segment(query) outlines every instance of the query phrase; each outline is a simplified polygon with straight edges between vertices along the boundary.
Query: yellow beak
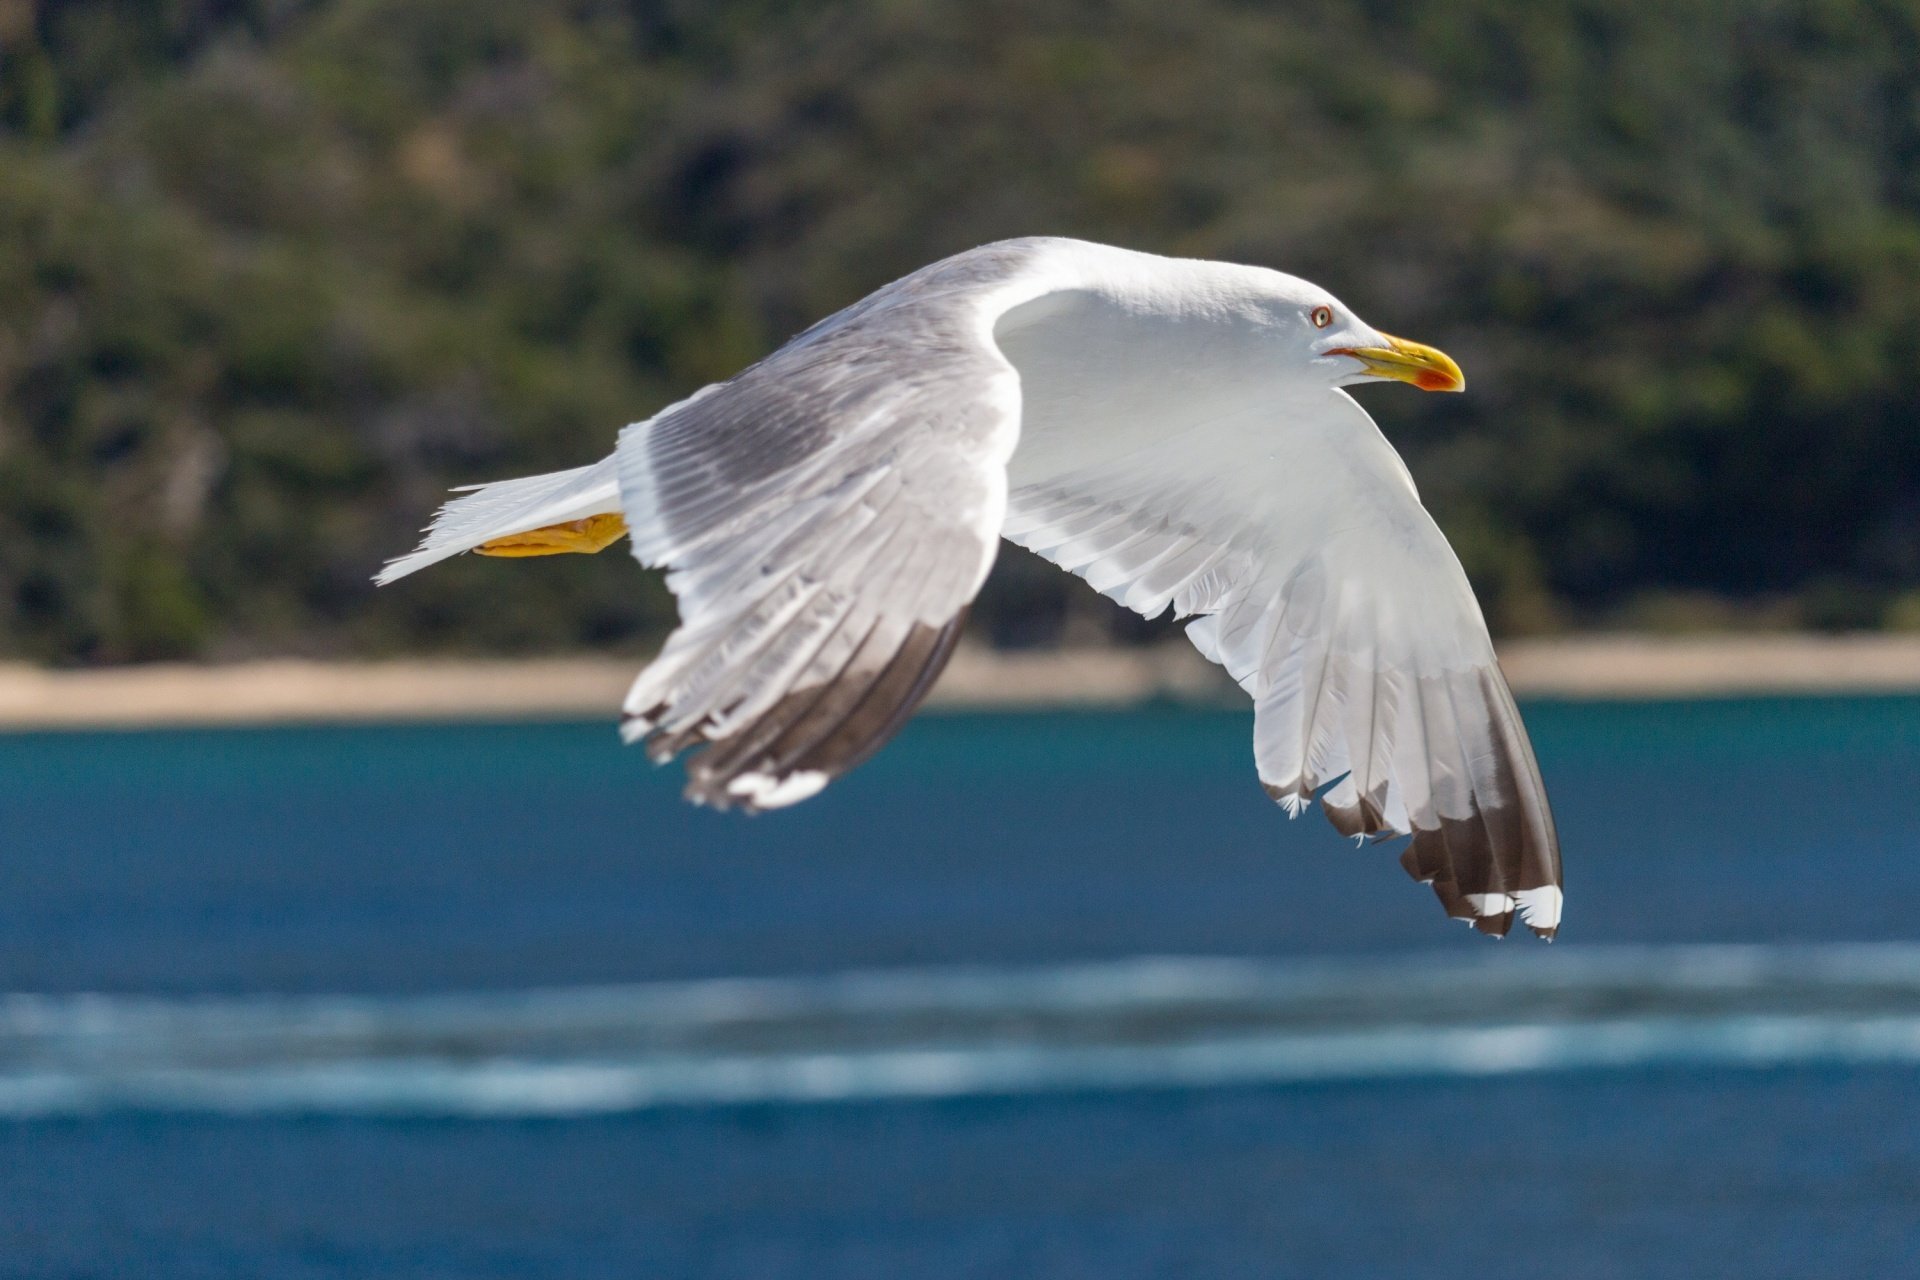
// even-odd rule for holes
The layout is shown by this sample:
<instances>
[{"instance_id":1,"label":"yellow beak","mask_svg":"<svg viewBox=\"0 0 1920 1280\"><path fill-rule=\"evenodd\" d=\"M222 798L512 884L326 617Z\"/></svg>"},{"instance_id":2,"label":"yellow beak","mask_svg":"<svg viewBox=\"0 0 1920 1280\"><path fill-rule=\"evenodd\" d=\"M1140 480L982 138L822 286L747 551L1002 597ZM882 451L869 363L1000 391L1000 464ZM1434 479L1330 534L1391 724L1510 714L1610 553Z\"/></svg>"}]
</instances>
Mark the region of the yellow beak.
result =
<instances>
[{"instance_id":1,"label":"yellow beak","mask_svg":"<svg viewBox=\"0 0 1920 1280\"><path fill-rule=\"evenodd\" d=\"M1407 382L1423 390L1457 392L1464 390L1464 376L1456 362L1435 348L1382 333L1389 345L1384 347L1338 348L1330 350L1327 354L1349 356L1361 362L1371 376Z\"/></svg>"}]
</instances>

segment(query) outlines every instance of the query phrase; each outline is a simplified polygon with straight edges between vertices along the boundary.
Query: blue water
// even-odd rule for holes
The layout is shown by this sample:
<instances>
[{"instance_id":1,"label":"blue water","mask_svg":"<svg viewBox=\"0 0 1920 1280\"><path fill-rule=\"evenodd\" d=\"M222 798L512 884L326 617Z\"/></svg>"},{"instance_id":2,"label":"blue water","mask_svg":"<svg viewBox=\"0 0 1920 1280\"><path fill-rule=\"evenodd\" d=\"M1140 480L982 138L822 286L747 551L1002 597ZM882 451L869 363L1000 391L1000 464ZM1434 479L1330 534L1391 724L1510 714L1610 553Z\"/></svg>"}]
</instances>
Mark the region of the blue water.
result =
<instances>
[{"instance_id":1,"label":"blue water","mask_svg":"<svg viewBox=\"0 0 1920 1280\"><path fill-rule=\"evenodd\" d=\"M1528 707L1568 854L1568 910L1561 943L1489 942L1448 921L1387 853L1342 842L1316 814L1289 825L1253 783L1245 716L1193 712L921 718L879 759L798 810L751 819L692 810L605 726L490 726L22 736L0 739L0 993L0 1082L0 1276L1920 1276L1920 699L1818 700ZM1090 973L1112 994L1036 1012L1016 994ZM897 993L847 1014L847 972ZM1398 971L1430 980L1436 1004L1396 1002ZM1199 968L1141 969L1141 956L1205 957Z\"/></svg>"}]
</instances>

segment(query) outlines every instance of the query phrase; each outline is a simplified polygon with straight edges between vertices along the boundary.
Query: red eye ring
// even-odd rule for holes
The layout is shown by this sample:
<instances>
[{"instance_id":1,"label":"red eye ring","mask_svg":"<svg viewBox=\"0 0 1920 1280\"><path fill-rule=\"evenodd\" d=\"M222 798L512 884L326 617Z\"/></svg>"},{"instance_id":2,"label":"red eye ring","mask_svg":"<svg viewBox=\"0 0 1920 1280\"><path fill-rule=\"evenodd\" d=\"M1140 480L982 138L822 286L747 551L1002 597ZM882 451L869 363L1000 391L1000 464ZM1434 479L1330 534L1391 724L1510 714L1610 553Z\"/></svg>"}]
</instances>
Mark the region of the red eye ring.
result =
<instances>
[{"instance_id":1,"label":"red eye ring","mask_svg":"<svg viewBox=\"0 0 1920 1280\"><path fill-rule=\"evenodd\" d=\"M1310 321L1315 328L1323 329L1329 326L1333 320L1333 314L1329 306L1321 305L1313 308L1309 314Z\"/></svg>"}]
</instances>

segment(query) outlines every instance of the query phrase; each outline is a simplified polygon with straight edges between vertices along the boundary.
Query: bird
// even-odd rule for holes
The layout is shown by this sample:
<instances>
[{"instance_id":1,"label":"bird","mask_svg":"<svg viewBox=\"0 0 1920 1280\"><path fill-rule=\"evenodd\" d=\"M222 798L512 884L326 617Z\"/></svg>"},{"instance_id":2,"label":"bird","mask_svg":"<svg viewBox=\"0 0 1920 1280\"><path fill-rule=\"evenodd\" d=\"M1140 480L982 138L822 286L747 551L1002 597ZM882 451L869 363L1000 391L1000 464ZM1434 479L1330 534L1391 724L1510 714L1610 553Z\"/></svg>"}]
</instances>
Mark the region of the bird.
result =
<instances>
[{"instance_id":1,"label":"bird","mask_svg":"<svg viewBox=\"0 0 1920 1280\"><path fill-rule=\"evenodd\" d=\"M382 585L464 551L509 558L599 551L626 535L639 562L664 569L680 622L626 696L620 734L662 764L687 750L686 796L699 804L761 812L801 802L874 753L912 714L946 664L1004 536L1142 615L1183 617L1191 642L1251 696L1257 779L1292 817L1317 799L1336 829L1363 842L1408 837L1399 860L1452 917L1503 937L1517 914L1536 936L1554 937L1563 907L1559 843L1539 767L1468 579L1396 451L1346 388L1386 380L1444 393L1464 390L1461 368L1440 350L1375 330L1325 289L1272 268L1157 255L1055 236L990 242L922 267L813 325L752 366L622 429L608 458L574 470L467 487L432 518L420 546L376 574Z\"/></svg>"}]
</instances>

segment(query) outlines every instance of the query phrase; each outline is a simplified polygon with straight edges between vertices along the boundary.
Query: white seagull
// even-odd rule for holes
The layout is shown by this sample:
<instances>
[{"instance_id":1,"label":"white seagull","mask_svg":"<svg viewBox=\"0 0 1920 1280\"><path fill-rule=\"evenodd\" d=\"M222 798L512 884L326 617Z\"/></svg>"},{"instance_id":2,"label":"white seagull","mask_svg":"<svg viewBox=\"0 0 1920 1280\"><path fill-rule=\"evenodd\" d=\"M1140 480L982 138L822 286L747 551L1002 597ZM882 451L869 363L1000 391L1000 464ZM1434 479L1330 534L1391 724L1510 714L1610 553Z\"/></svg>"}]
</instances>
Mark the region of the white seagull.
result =
<instances>
[{"instance_id":1,"label":"white seagull","mask_svg":"<svg viewBox=\"0 0 1920 1280\"><path fill-rule=\"evenodd\" d=\"M942 670L1004 535L1145 616L1175 610L1196 647L1252 695L1257 772L1266 791L1295 815L1318 795L1334 826L1353 837L1412 835L1401 862L1454 916L1501 935L1517 913L1537 935L1553 936L1563 900L1557 839L1538 767L1466 577L1395 451L1344 387L1381 379L1458 392L1461 370L1442 352L1376 331L1319 286L1267 268L1167 258L1069 239L1029 238L986 245L929 265L824 320L740 373L621 431L612 456L581 469L478 486L437 513L419 550L386 565L381 584L463 551L512 556L598 551L627 533L642 564L666 567L682 622L627 695L622 735L664 762L689 746L687 797L714 806L774 809L805 799L873 753L909 716Z\"/></svg>"}]
</instances>

